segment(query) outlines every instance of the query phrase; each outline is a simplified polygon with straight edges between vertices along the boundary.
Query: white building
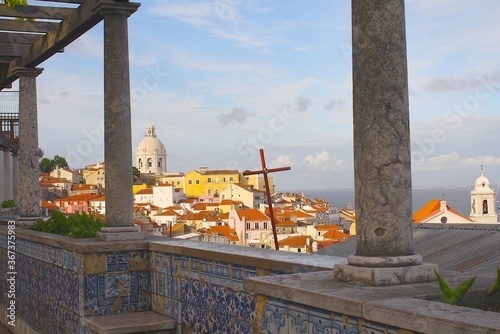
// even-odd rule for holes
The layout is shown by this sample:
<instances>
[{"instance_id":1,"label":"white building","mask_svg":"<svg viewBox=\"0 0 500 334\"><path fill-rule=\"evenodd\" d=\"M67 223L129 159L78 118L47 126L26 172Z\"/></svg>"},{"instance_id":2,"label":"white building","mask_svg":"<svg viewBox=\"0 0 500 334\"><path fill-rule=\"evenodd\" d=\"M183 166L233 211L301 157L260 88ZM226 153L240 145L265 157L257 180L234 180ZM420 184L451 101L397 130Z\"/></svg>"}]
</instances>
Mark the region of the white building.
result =
<instances>
[{"instance_id":1,"label":"white building","mask_svg":"<svg viewBox=\"0 0 500 334\"><path fill-rule=\"evenodd\" d=\"M147 127L145 137L138 146L136 153L136 165L141 173L146 173L161 174L167 172L167 157L166 150L162 142L157 138L154 125L150 123Z\"/></svg>"},{"instance_id":2,"label":"white building","mask_svg":"<svg viewBox=\"0 0 500 334\"><path fill-rule=\"evenodd\" d=\"M498 217L496 212L495 199L495 192L490 186L489 180L484 176L483 170L481 167L481 176L476 179L475 184L475 189L472 190L470 194L471 196L471 208L470 219L478 223L491 224L498 224Z\"/></svg>"},{"instance_id":3,"label":"white building","mask_svg":"<svg viewBox=\"0 0 500 334\"><path fill-rule=\"evenodd\" d=\"M154 186L153 187L153 204L161 208L164 208L172 206L178 203L180 200L185 198L184 192L182 188L176 188L170 184L159 184Z\"/></svg>"}]
</instances>

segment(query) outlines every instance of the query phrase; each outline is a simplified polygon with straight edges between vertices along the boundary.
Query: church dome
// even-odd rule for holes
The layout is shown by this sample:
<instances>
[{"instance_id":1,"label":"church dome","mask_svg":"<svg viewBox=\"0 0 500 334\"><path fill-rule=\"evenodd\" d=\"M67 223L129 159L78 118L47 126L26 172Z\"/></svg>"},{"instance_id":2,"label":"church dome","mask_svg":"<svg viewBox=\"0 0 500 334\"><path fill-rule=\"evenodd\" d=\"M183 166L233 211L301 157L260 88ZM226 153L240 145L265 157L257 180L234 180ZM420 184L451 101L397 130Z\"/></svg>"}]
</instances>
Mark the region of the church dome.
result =
<instances>
[{"instance_id":1,"label":"church dome","mask_svg":"<svg viewBox=\"0 0 500 334\"><path fill-rule=\"evenodd\" d=\"M137 167L141 172L146 173L159 173L166 172L166 149L161 140L157 138L155 131L155 126L150 123L147 127L146 131L146 135L143 139L139 144L136 153Z\"/></svg>"}]
</instances>

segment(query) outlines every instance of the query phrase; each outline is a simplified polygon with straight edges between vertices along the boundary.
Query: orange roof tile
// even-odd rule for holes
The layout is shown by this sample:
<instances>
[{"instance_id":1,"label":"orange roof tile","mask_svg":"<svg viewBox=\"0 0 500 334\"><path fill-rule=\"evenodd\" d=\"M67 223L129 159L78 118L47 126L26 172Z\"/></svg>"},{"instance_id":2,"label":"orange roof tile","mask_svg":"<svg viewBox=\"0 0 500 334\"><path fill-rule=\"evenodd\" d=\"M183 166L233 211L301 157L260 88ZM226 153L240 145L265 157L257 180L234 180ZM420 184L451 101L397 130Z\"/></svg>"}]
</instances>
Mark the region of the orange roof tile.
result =
<instances>
[{"instance_id":1,"label":"orange roof tile","mask_svg":"<svg viewBox=\"0 0 500 334\"><path fill-rule=\"evenodd\" d=\"M285 246L287 246L299 248L305 247L307 244L307 240L309 239L313 239L309 236L292 236L287 238L280 241L279 244L280 247Z\"/></svg>"},{"instance_id":2,"label":"orange roof tile","mask_svg":"<svg viewBox=\"0 0 500 334\"><path fill-rule=\"evenodd\" d=\"M241 221L244 217L247 220L265 220L270 221L270 218L263 213L257 209L242 209L236 211Z\"/></svg>"},{"instance_id":3,"label":"orange roof tile","mask_svg":"<svg viewBox=\"0 0 500 334\"><path fill-rule=\"evenodd\" d=\"M419 223L431 217L436 214L438 214L441 210L441 200L434 199L425 204L422 208L413 214L412 218L413 222ZM470 218L463 215L459 213L447 205L446 204L447 211L448 211L463 218L472 222Z\"/></svg>"},{"instance_id":4,"label":"orange roof tile","mask_svg":"<svg viewBox=\"0 0 500 334\"><path fill-rule=\"evenodd\" d=\"M231 228L227 225L223 225L219 226L213 226L208 229L206 233L209 234L218 234L223 236L226 237L232 241L239 241L239 239L235 230Z\"/></svg>"},{"instance_id":5,"label":"orange roof tile","mask_svg":"<svg viewBox=\"0 0 500 334\"><path fill-rule=\"evenodd\" d=\"M347 239L351 237L351 236L338 230L330 230L324 234L324 238L327 239Z\"/></svg>"},{"instance_id":6,"label":"orange roof tile","mask_svg":"<svg viewBox=\"0 0 500 334\"><path fill-rule=\"evenodd\" d=\"M327 225L319 225L315 228L318 230L342 230L344 229L340 226L334 224L331 224Z\"/></svg>"},{"instance_id":7,"label":"orange roof tile","mask_svg":"<svg viewBox=\"0 0 500 334\"><path fill-rule=\"evenodd\" d=\"M151 188L145 188L140 190L135 193L137 195L152 195L153 193L153 189Z\"/></svg>"}]
</instances>

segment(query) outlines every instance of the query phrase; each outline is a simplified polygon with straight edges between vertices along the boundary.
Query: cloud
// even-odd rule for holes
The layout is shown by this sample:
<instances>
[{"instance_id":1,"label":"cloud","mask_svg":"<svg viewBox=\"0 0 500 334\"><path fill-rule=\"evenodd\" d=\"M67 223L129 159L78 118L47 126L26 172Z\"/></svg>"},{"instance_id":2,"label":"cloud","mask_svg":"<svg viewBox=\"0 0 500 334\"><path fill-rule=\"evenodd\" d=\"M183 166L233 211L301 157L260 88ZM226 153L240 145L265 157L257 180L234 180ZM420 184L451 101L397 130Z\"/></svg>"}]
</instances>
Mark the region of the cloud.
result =
<instances>
[{"instance_id":1,"label":"cloud","mask_svg":"<svg viewBox=\"0 0 500 334\"><path fill-rule=\"evenodd\" d=\"M490 156L461 157L458 153L453 151L449 153L430 157L423 163L414 165L413 168L418 171L431 170L441 170L460 169L474 167L478 168L482 165L489 166L500 166L500 157Z\"/></svg>"},{"instance_id":2,"label":"cloud","mask_svg":"<svg viewBox=\"0 0 500 334\"><path fill-rule=\"evenodd\" d=\"M218 115L217 118L220 123L225 126L233 122L240 123L238 124L243 124L246 120L254 114L249 112L249 111L244 108L233 108L230 113L226 114L223 113Z\"/></svg>"},{"instance_id":3,"label":"cloud","mask_svg":"<svg viewBox=\"0 0 500 334\"><path fill-rule=\"evenodd\" d=\"M454 75L434 77L423 85L424 90L431 92L441 93L467 90L473 88L495 84L497 87L500 83L500 68L494 68L489 72L480 74L474 71L465 72Z\"/></svg>"},{"instance_id":4,"label":"cloud","mask_svg":"<svg viewBox=\"0 0 500 334\"><path fill-rule=\"evenodd\" d=\"M273 168L288 166L292 166L294 170L299 170L303 172L316 174L323 172L329 172L341 170L344 170L346 166L343 160L331 160L328 152L324 151L320 151L312 154L309 154L301 158L298 158L292 155L288 154L280 155L274 160L269 164Z\"/></svg>"},{"instance_id":5,"label":"cloud","mask_svg":"<svg viewBox=\"0 0 500 334\"><path fill-rule=\"evenodd\" d=\"M324 108L326 110L331 111L340 110L344 110L344 108L345 100L344 100L340 98L334 98L325 103Z\"/></svg>"},{"instance_id":6,"label":"cloud","mask_svg":"<svg viewBox=\"0 0 500 334\"><path fill-rule=\"evenodd\" d=\"M296 110L299 112L306 112L309 107L311 106L312 102L312 101L310 98L304 97L301 96L296 99Z\"/></svg>"}]
</instances>

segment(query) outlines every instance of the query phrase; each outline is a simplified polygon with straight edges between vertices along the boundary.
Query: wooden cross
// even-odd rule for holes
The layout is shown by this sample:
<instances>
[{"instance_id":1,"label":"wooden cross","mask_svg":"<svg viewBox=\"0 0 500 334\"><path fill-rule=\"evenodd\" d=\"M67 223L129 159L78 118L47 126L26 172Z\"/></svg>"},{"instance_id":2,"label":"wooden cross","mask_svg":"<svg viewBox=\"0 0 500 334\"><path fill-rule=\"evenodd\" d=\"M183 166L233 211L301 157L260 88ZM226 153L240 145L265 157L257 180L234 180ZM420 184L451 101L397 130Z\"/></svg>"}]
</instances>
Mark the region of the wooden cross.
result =
<instances>
[{"instance_id":1,"label":"wooden cross","mask_svg":"<svg viewBox=\"0 0 500 334\"><path fill-rule=\"evenodd\" d=\"M292 167L284 167L268 169L266 166L265 160L264 153L263 149L260 149L260 153L262 166L262 170L254 171L245 171L241 174L248 175L263 174L265 183L267 199L270 215L271 223L275 245L275 249L279 251L279 244L277 236L275 219L272 205L272 201L267 174L269 173L290 170Z\"/></svg>"}]
</instances>

